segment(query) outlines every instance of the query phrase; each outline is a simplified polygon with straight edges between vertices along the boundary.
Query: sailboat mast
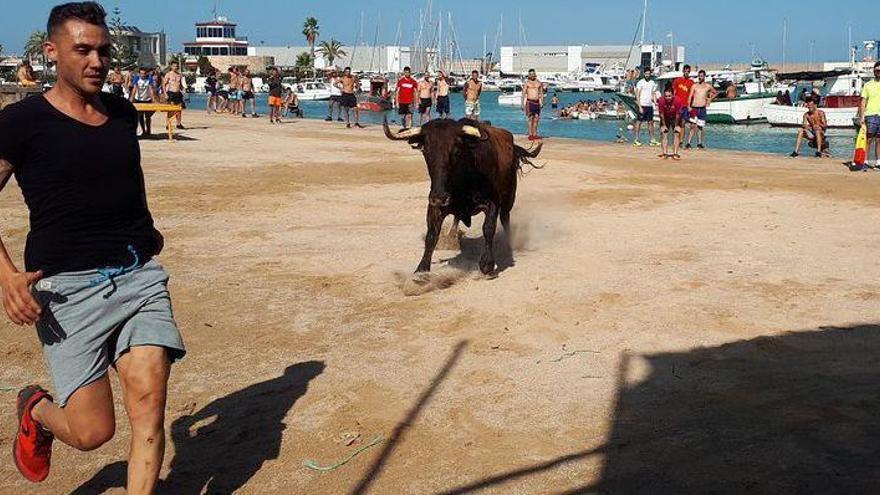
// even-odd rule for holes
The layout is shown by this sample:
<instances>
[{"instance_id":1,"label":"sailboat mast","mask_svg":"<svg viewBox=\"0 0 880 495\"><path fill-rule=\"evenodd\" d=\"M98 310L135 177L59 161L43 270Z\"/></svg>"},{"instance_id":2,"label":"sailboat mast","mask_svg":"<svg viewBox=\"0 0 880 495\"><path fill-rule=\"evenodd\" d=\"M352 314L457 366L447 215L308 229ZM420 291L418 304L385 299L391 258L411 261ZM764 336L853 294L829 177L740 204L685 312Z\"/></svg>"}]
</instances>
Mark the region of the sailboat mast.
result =
<instances>
[{"instance_id":1,"label":"sailboat mast","mask_svg":"<svg viewBox=\"0 0 880 495\"><path fill-rule=\"evenodd\" d=\"M787 39L787 18L784 18L783 23L783 27L782 50L782 71L785 72L786 64Z\"/></svg>"},{"instance_id":2,"label":"sailboat mast","mask_svg":"<svg viewBox=\"0 0 880 495\"><path fill-rule=\"evenodd\" d=\"M648 6L648 0L644 0L644 5L642 19L640 45L644 45L646 33L647 18Z\"/></svg>"}]
</instances>

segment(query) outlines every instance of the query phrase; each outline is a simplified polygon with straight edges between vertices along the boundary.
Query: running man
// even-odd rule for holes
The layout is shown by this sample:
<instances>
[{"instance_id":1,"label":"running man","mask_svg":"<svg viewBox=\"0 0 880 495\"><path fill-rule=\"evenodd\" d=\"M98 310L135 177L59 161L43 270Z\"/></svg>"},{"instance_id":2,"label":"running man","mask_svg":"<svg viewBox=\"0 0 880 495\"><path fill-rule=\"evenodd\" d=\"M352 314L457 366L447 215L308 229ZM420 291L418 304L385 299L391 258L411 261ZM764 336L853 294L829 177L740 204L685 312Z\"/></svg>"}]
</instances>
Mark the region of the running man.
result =
<instances>
[{"instance_id":1,"label":"running man","mask_svg":"<svg viewBox=\"0 0 880 495\"><path fill-rule=\"evenodd\" d=\"M682 71L683 75L673 81L674 95L681 108L683 123L681 141L683 142L690 125L690 116L688 108L692 88L695 83L690 77L692 69L690 65L684 65Z\"/></svg>"},{"instance_id":2,"label":"running man","mask_svg":"<svg viewBox=\"0 0 880 495\"><path fill-rule=\"evenodd\" d=\"M415 100L418 83L411 75L411 71L410 67L405 67L403 75L398 81L396 86L397 96L398 113L401 118L402 131L412 126L412 111L411 107Z\"/></svg>"},{"instance_id":3,"label":"running man","mask_svg":"<svg viewBox=\"0 0 880 495\"><path fill-rule=\"evenodd\" d=\"M816 148L815 157L830 156L829 147L825 136L827 129L827 120L824 111L818 109L816 99L812 98L807 100L807 111L803 117L802 126L798 133L794 150L789 156L793 158L798 157L801 146L803 140L807 140L810 148Z\"/></svg>"},{"instance_id":4,"label":"running man","mask_svg":"<svg viewBox=\"0 0 880 495\"><path fill-rule=\"evenodd\" d=\"M256 100L254 92L253 80L249 69L245 69L243 74L240 77L240 87L241 101L240 105L241 107L242 117L246 117L247 107L248 100L250 101L252 111L251 116L255 118L259 117L256 111Z\"/></svg>"},{"instance_id":5,"label":"running man","mask_svg":"<svg viewBox=\"0 0 880 495\"><path fill-rule=\"evenodd\" d=\"M643 78L636 85L635 93L639 111L639 117L636 122L634 146L642 146L640 140L642 123L647 123L648 131L650 142L650 146L656 146L660 144L655 138L654 131L654 109L657 99L658 88L656 81L652 79L652 67L645 67L643 70Z\"/></svg>"},{"instance_id":6,"label":"running man","mask_svg":"<svg viewBox=\"0 0 880 495\"><path fill-rule=\"evenodd\" d=\"M679 148L683 131L683 125L685 119L682 113L682 106L679 99L674 94L674 90L672 85L667 85L664 90L664 94L657 100L658 111L660 119L662 152L658 157L665 159L672 157L675 160L680 160ZM672 135L672 146L673 150L671 154L669 152L669 139L671 133Z\"/></svg>"},{"instance_id":7,"label":"running man","mask_svg":"<svg viewBox=\"0 0 880 495\"><path fill-rule=\"evenodd\" d=\"M544 101L544 96L543 85L537 78L535 69L528 70L528 77L523 86L523 92L522 107L528 122L529 132L528 139L531 141L544 139L538 133L538 128L540 116Z\"/></svg>"},{"instance_id":8,"label":"running man","mask_svg":"<svg viewBox=\"0 0 880 495\"><path fill-rule=\"evenodd\" d=\"M861 94L861 101L859 114L861 126L866 128L868 143L867 154L870 155L871 143L873 140L876 163L876 167L880 169L880 62L876 62L873 67L874 79L864 84Z\"/></svg>"},{"instance_id":9,"label":"running man","mask_svg":"<svg viewBox=\"0 0 880 495\"><path fill-rule=\"evenodd\" d=\"M150 103L158 101L158 96L156 90L156 86L152 76L148 75L148 71L146 67L141 67L138 74L132 80L132 89L130 92L130 101L137 103ZM138 120L141 130L141 137L149 137L151 134L151 120L154 112L138 112Z\"/></svg>"},{"instance_id":10,"label":"running man","mask_svg":"<svg viewBox=\"0 0 880 495\"><path fill-rule=\"evenodd\" d=\"M434 87L430 79L430 74L426 71L423 76L423 80L419 82L418 86L419 106L419 125L421 126L426 122L430 122L431 118L431 110L434 100Z\"/></svg>"},{"instance_id":11,"label":"running man","mask_svg":"<svg viewBox=\"0 0 880 495\"><path fill-rule=\"evenodd\" d=\"M345 115L346 128L351 128L350 115L353 109L355 116L355 126L362 129L364 126L360 124L359 119L360 115L356 96L356 92L358 85L358 81L351 73L350 67L345 67L343 74L339 81L338 85L341 90L340 104L344 111Z\"/></svg>"},{"instance_id":12,"label":"running man","mask_svg":"<svg viewBox=\"0 0 880 495\"><path fill-rule=\"evenodd\" d=\"M128 460L127 493L132 495L153 494L162 467L165 445L165 407L170 364L186 352L172 313L167 274L155 257L164 246L147 206L136 128L136 111L128 101L100 91L110 66L112 43L103 8L93 1L56 6L49 15L44 53L57 69L57 82L50 91L9 106L0 115L0 184L5 185L14 174L32 218L24 254L25 272L20 272L0 242L0 278L5 310L10 320L19 325L36 325L55 390L54 397L38 385L27 386L18 393L16 413L19 423L12 450L16 467L27 480L38 483L48 477L54 439L82 451L92 451L109 441L115 433L114 399L108 374L110 367L116 370L131 431Z\"/></svg>"},{"instance_id":13,"label":"running man","mask_svg":"<svg viewBox=\"0 0 880 495\"><path fill-rule=\"evenodd\" d=\"M480 97L483 86L479 79L479 73L477 70L473 70L471 74L471 78L465 82L463 90L465 101L465 118L471 119L476 121L480 121L480 115L481 111L480 106Z\"/></svg>"},{"instance_id":14,"label":"running man","mask_svg":"<svg viewBox=\"0 0 880 495\"><path fill-rule=\"evenodd\" d=\"M174 61L170 65L170 71L166 74L162 80L162 85L163 91L167 96L168 103L185 108L183 93L183 78L179 71L178 62ZM182 112L175 112L173 115L176 120L176 125L177 129L184 129L182 122ZM169 114L168 118L173 117Z\"/></svg>"},{"instance_id":15,"label":"running man","mask_svg":"<svg viewBox=\"0 0 880 495\"><path fill-rule=\"evenodd\" d=\"M438 73L436 95L436 110L440 119L446 119L450 118L450 98L449 100L450 87L448 77L444 71L440 70Z\"/></svg>"},{"instance_id":16,"label":"running man","mask_svg":"<svg viewBox=\"0 0 880 495\"><path fill-rule=\"evenodd\" d=\"M698 72L698 81L692 86L690 97L688 104L688 110L692 126L688 135L686 149L691 149L691 143L695 134L698 134L698 140L697 149L704 149L704 129L706 124L707 112L707 108L718 94L712 85L706 81L706 73L703 69Z\"/></svg>"},{"instance_id":17,"label":"running man","mask_svg":"<svg viewBox=\"0 0 880 495\"><path fill-rule=\"evenodd\" d=\"M284 103L282 99L282 89L280 73L277 68L272 68L268 80L268 86L269 90L268 103L270 110L270 124L281 123L281 113Z\"/></svg>"}]
</instances>

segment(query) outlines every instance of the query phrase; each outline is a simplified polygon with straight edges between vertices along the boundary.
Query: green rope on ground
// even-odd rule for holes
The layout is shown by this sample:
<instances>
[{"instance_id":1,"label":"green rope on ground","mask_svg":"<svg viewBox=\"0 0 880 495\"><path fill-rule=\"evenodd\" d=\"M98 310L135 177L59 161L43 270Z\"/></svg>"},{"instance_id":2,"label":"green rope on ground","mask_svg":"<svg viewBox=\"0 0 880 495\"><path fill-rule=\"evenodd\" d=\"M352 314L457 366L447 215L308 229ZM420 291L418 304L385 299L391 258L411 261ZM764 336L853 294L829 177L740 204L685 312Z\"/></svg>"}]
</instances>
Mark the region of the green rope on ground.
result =
<instances>
[{"instance_id":1,"label":"green rope on ground","mask_svg":"<svg viewBox=\"0 0 880 495\"><path fill-rule=\"evenodd\" d=\"M10 392L16 390L16 388L3 385L0 385L0 393Z\"/></svg>"},{"instance_id":2,"label":"green rope on ground","mask_svg":"<svg viewBox=\"0 0 880 495\"><path fill-rule=\"evenodd\" d=\"M316 462L309 460L304 461L304 466L310 469L325 472L334 470L348 463L355 457L364 451L384 441L384 437L380 434L373 440L369 443L362 446L355 450L345 458L334 464L327 466L319 466Z\"/></svg>"}]
</instances>

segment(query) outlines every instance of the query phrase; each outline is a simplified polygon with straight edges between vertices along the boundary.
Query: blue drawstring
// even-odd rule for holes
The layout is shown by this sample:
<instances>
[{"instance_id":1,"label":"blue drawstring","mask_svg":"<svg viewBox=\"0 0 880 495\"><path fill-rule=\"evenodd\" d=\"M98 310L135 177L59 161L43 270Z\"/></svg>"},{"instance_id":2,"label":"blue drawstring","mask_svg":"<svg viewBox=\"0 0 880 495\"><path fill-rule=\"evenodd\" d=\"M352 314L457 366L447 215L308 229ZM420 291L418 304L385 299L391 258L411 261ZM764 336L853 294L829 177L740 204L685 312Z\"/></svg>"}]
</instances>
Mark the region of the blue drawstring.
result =
<instances>
[{"instance_id":1,"label":"blue drawstring","mask_svg":"<svg viewBox=\"0 0 880 495\"><path fill-rule=\"evenodd\" d=\"M105 299L109 298L116 290L115 278L119 276L133 271L139 267L140 261L138 254L132 245L128 245L127 248L134 258L134 262L129 267L110 267L96 270L101 276L96 278L91 281L90 286L94 287L108 281L111 283L111 290L103 296Z\"/></svg>"}]
</instances>

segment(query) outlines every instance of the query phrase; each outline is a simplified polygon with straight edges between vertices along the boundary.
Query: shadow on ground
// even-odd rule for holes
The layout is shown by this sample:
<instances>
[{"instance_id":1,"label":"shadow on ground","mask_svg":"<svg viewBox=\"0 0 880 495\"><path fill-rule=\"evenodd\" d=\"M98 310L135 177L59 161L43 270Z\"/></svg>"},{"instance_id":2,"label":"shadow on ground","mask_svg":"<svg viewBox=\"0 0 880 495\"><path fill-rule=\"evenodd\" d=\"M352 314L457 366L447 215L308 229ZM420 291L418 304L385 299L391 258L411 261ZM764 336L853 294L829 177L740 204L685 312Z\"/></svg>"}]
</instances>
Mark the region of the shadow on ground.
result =
<instances>
[{"instance_id":1,"label":"shadow on ground","mask_svg":"<svg viewBox=\"0 0 880 495\"><path fill-rule=\"evenodd\" d=\"M436 393L458 362L469 343L466 339L457 343L452 352L447 358L443 365L407 413L395 427L382 449L365 474L351 492L351 495L361 495L367 493L373 484L381 475L385 466L398 446L403 442L408 431L418 419L424 410L433 399Z\"/></svg>"},{"instance_id":2,"label":"shadow on ground","mask_svg":"<svg viewBox=\"0 0 880 495\"><path fill-rule=\"evenodd\" d=\"M171 495L230 494L244 486L261 468L264 462L278 457L285 427L284 419L297 400L305 395L309 382L324 371L324 362L308 361L287 367L281 376L249 386L241 390L215 400L193 414L180 417L171 425L171 435L175 453L168 476L160 484L159 493ZM79 495L103 493L110 488L125 486L126 463L118 462L107 466L72 493Z\"/></svg>"},{"instance_id":3,"label":"shadow on ground","mask_svg":"<svg viewBox=\"0 0 880 495\"><path fill-rule=\"evenodd\" d=\"M609 439L603 447L571 453L533 465L524 466L445 491L449 494L475 493L485 489L514 491L517 483L565 464L576 473L574 463L598 454L605 458L599 479L574 488L548 486L545 493L658 494L725 493L740 494L880 493L880 325L860 325L848 327L829 327L675 353L663 353L633 357L625 354L621 361L615 414ZM647 363L649 370L645 379L627 380ZM575 474L569 486L578 484Z\"/></svg>"}]
</instances>

